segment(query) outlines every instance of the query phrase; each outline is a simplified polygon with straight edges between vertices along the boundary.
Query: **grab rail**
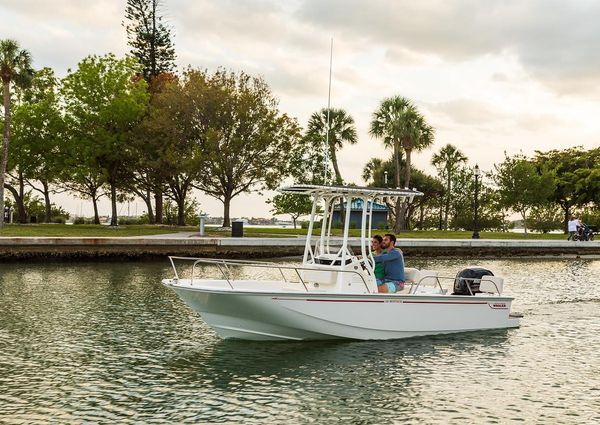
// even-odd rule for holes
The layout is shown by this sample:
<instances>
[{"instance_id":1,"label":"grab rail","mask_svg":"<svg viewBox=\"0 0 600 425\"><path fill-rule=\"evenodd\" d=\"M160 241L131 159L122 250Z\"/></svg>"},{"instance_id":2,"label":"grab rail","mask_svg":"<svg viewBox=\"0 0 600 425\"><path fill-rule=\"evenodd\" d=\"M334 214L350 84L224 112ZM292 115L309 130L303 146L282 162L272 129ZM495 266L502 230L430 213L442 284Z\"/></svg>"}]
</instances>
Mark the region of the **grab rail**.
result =
<instances>
[{"instance_id":1,"label":"grab rail","mask_svg":"<svg viewBox=\"0 0 600 425\"><path fill-rule=\"evenodd\" d=\"M409 292L413 294L417 291L422 281L428 278L435 278L436 281L441 291L445 290L444 289L441 284L440 279L455 280L464 280L471 296L475 295L474 294L471 288L469 281L477 280L481 281L481 278L475 278L457 277L447 276L431 275L427 275L420 278L416 285L414 292L413 289L414 283L411 283L411 286ZM496 283L490 280L490 281L494 286L496 288L496 292L500 295L500 291Z\"/></svg>"},{"instance_id":2,"label":"grab rail","mask_svg":"<svg viewBox=\"0 0 600 425\"><path fill-rule=\"evenodd\" d=\"M326 269L320 268L299 267L282 265L272 262L259 262L244 260L233 260L213 259L186 257L168 256L175 274L175 278L179 281L179 278L174 260L194 261L192 268L192 275L189 284L193 284L195 273L196 264L202 263L216 265L232 290L236 290L231 282L235 280L228 266L247 266L259 268L266 268L270 269L277 268L280 272L284 281L288 282L282 270L294 270L307 293L309 288L298 270L317 271L329 271L355 274L359 276L368 293L371 292L362 274L357 271L351 270ZM228 270L226 274L221 266Z\"/></svg>"}]
</instances>

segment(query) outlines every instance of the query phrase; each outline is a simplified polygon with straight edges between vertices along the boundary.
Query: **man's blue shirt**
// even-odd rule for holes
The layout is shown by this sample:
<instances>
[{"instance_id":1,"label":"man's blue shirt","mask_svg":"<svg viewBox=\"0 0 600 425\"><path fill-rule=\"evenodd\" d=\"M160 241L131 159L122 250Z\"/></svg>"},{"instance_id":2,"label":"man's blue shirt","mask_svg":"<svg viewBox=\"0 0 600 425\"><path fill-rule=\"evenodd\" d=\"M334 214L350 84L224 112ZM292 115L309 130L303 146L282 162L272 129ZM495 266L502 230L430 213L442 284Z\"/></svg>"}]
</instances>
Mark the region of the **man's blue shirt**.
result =
<instances>
[{"instance_id":1,"label":"man's blue shirt","mask_svg":"<svg viewBox=\"0 0 600 425\"><path fill-rule=\"evenodd\" d=\"M376 263L383 263L385 275L385 280L392 280L404 282L405 281L404 274L404 261L402 252L398 248L394 248L388 253L386 253L373 257Z\"/></svg>"}]
</instances>

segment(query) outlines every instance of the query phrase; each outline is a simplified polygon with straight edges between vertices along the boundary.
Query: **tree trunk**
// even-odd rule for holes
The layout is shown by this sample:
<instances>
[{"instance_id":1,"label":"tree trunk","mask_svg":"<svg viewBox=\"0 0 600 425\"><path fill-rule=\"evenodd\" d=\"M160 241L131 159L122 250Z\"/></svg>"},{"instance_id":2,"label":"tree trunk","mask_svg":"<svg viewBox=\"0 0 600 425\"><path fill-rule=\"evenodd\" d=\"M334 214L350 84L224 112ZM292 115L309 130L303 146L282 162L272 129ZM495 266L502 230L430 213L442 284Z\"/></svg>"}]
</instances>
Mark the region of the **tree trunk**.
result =
<instances>
[{"instance_id":1,"label":"tree trunk","mask_svg":"<svg viewBox=\"0 0 600 425\"><path fill-rule=\"evenodd\" d=\"M155 193L155 224L163 224L163 194L161 190L156 190Z\"/></svg>"},{"instance_id":2,"label":"tree trunk","mask_svg":"<svg viewBox=\"0 0 600 425\"><path fill-rule=\"evenodd\" d=\"M335 176L335 184L337 185L341 185L344 183L343 182L339 168L335 151L332 146L330 150L331 159L334 170Z\"/></svg>"},{"instance_id":3,"label":"tree trunk","mask_svg":"<svg viewBox=\"0 0 600 425\"><path fill-rule=\"evenodd\" d=\"M177 225L180 226L185 226L185 196L181 196L177 201L178 212Z\"/></svg>"},{"instance_id":4,"label":"tree trunk","mask_svg":"<svg viewBox=\"0 0 600 425\"><path fill-rule=\"evenodd\" d=\"M526 215L526 211L521 211L521 213L523 220L524 232L526 236L527 234L527 226L526 219L527 219Z\"/></svg>"},{"instance_id":5,"label":"tree trunk","mask_svg":"<svg viewBox=\"0 0 600 425\"><path fill-rule=\"evenodd\" d=\"M451 184L450 175L448 171L447 190L445 203L444 220L444 230L448 230L448 221L450 205Z\"/></svg>"},{"instance_id":6,"label":"tree trunk","mask_svg":"<svg viewBox=\"0 0 600 425\"><path fill-rule=\"evenodd\" d=\"M3 78L3 94L4 116L3 144L0 165L0 228L2 228L4 223L4 186L7 164L9 148L10 128L10 98L9 85L10 81Z\"/></svg>"},{"instance_id":7,"label":"tree trunk","mask_svg":"<svg viewBox=\"0 0 600 425\"><path fill-rule=\"evenodd\" d=\"M224 217L222 227L229 227L231 226L230 219L230 210L231 196L228 194L226 194L223 200L224 208Z\"/></svg>"},{"instance_id":8,"label":"tree trunk","mask_svg":"<svg viewBox=\"0 0 600 425\"><path fill-rule=\"evenodd\" d=\"M395 212L396 219L395 220L394 233L398 233L401 231L405 224L403 208L403 204L404 205L401 201L399 197L396 201Z\"/></svg>"},{"instance_id":9,"label":"tree trunk","mask_svg":"<svg viewBox=\"0 0 600 425\"><path fill-rule=\"evenodd\" d=\"M395 178L395 187L398 188L400 187L400 172L399 151L399 143L398 141L394 141L394 156Z\"/></svg>"},{"instance_id":10,"label":"tree trunk","mask_svg":"<svg viewBox=\"0 0 600 425\"><path fill-rule=\"evenodd\" d=\"M23 199L21 198L17 189L10 185L4 183L4 187L9 190L12 194L16 204L19 218L19 223L21 217L26 217L26 213L25 212Z\"/></svg>"},{"instance_id":11,"label":"tree trunk","mask_svg":"<svg viewBox=\"0 0 600 425\"><path fill-rule=\"evenodd\" d=\"M25 208L24 202L25 188L24 190L25 185L23 176L22 172L19 172L18 183L19 181L19 201L17 201L19 213L19 221L22 225L27 223L27 214Z\"/></svg>"},{"instance_id":12,"label":"tree trunk","mask_svg":"<svg viewBox=\"0 0 600 425\"><path fill-rule=\"evenodd\" d=\"M118 226L117 207L117 201L116 188L115 184L111 182L110 184L111 198L111 219L110 226Z\"/></svg>"},{"instance_id":13,"label":"tree trunk","mask_svg":"<svg viewBox=\"0 0 600 425\"><path fill-rule=\"evenodd\" d=\"M94 190L92 198L94 213L94 224L98 225L100 224L98 208L97 201L96 193Z\"/></svg>"},{"instance_id":14,"label":"tree trunk","mask_svg":"<svg viewBox=\"0 0 600 425\"><path fill-rule=\"evenodd\" d=\"M409 188L410 186L411 172L411 157L412 149L409 149L405 148L406 158L405 173L404 186L405 188Z\"/></svg>"},{"instance_id":15,"label":"tree trunk","mask_svg":"<svg viewBox=\"0 0 600 425\"><path fill-rule=\"evenodd\" d=\"M48 183L46 181L42 181L43 190L45 205L45 218L44 222L49 224L52 220L51 209L50 195Z\"/></svg>"},{"instance_id":16,"label":"tree trunk","mask_svg":"<svg viewBox=\"0 0 600 425\"><path fill-rule=\"evenodd\" d=\"M146 192L146 196L142 198L146 204L147 208L148 220L149 224L155 224L155 219L152 206L151 198L151 194L149 190L147 191Z\"/></svg>"},{"instance_id":17,"label":"tree trunk","mask_svg":"<svg viewBox=\"0 0 600 425\"><path fill-rule=\"evenodd\" d=\"M560 204L561 208L564 212L564 224L563 222L564 230L564 234L568 234L568 222L570 217L569 216L569 212L570 206L569 208L568 204Z\"/></svg>"}]
</instances>

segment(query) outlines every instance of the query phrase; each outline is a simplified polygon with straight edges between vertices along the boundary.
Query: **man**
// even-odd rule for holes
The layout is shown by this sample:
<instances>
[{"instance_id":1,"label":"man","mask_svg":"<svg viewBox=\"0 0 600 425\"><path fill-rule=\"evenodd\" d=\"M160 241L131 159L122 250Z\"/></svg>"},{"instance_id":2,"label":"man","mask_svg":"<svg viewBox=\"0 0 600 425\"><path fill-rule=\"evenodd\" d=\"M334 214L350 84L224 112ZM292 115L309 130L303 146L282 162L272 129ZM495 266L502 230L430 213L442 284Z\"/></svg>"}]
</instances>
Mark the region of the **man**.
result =
<instances>
[{"instance_id":1,"label":"man","mask_svg":"<svg viewBox=\"0 0 600 425\"><path fill-rule=\"evenodd\" d=\"M383 250L381 255L377 255L373 257L376 264L378 263L382 263L384 268L384 278L382 282L378 281L378 292L383 293L395 293L404 289L404 261L402 252L397 248L395 248L396 238L394 234L385 234L381 246Z\"/></svg>"}]
</instances>

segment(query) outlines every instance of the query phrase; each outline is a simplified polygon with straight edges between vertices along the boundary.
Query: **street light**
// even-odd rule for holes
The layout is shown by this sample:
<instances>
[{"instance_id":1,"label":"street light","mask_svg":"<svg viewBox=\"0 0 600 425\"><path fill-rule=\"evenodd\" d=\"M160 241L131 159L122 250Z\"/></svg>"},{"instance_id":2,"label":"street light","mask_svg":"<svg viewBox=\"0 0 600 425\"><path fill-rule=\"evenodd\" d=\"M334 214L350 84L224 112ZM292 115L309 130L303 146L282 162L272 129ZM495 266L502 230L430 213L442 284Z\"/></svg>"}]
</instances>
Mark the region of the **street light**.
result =
<instances>
[{"instance_id":1,"label":"street light","mask_svg":"<svg viewBox=\"0 0 600 425\"><path fill-rule=\"evenodd\" d=\"M478 191L480 170L477 164L474 169L475 182L474 205L474 229L472 237L474 239L479 239L479 233L478 228L479 224L478 213Z\"/></svg>"}]
</instances>

